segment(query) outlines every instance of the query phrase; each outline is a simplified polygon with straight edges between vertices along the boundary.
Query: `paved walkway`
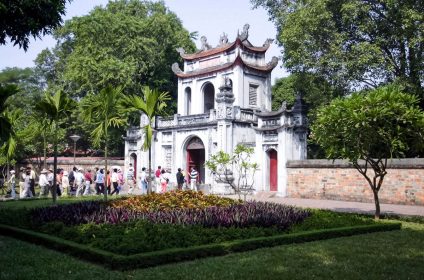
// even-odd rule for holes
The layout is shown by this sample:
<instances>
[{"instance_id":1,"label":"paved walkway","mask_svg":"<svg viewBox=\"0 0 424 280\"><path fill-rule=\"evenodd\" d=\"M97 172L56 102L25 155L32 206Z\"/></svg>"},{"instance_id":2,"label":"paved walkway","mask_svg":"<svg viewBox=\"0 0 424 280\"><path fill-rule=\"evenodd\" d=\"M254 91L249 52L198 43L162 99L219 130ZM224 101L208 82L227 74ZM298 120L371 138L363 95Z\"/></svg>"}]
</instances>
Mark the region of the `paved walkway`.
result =
<instances>
[{"instance_id":1,"label":"paved walkway","mask_svg":"<svg viewBox=\"0 0 424 280\"><path fill-rule=\"evenodd\" d=\"M374 203L366 203L346 201L326 200L310 199L290 198L278 197L272 194L262 193L251 196L247 196L247 200L251 199L259 201L263 201L281 203L300 207L309 208L327 209L342 212L363 213L374 214L375 210L375 206ZM381 213L412 216L424 216L424 206L401 205L391 204L380 204ZM238 196L232 195L231 198L238 198Z\"/></svg>"}]
</instances>

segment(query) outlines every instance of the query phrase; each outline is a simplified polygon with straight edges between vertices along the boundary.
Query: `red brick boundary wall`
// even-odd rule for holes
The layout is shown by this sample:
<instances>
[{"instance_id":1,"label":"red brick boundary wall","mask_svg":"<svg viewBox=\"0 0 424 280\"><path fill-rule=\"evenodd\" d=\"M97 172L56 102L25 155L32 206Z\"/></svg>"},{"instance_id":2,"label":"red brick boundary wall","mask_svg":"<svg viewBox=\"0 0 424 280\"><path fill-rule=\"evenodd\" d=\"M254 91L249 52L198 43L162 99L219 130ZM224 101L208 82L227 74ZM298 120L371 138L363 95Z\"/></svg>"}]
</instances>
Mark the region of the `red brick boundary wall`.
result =
<instances>
[{"instance_id":1,"label":"red brick boundary wall","mask_svg":"<svg viewBox=\"0 0 424 280\"><path fill-rule=\"evenodd\" d=\"M288 197L299 198L325 199L367 202L373 202L373 194L365 178L347 161L339 160L334 161L330 160L303 160L299 161L287 161L287 172L288 178L287 193ZM413 205L424 205L424 158L415 159L397 159L389 160L389 166L381 188L379 192L380 203L404 204Z\"/></svg>"}]
</instances>

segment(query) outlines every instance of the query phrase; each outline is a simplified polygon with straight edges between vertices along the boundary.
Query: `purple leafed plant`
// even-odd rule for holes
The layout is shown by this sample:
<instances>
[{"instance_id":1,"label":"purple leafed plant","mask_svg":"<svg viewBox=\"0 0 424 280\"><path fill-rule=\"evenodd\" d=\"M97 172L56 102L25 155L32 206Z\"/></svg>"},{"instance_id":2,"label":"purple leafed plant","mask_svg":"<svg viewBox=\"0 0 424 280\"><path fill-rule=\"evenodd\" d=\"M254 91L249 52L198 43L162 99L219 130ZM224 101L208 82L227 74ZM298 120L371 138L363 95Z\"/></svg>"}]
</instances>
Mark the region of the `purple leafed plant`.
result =
<instances>
[{"instance_id":1,"label":"purple leafed plant","mask_svg":"<svg viewBox=\"0 0 424 280\"><path fill-rule=\"evenodd\" d=\"M33 220L38 224L47 222L60 221L67 225L75 225L85 223L94 223L99 224L104 223L115 224L143 219L153 223L191 225L201 225L205 227L248 227L252 226L263 227L270 227L275 226L281 229L287 229L292 225L301 222L310 215L309 211L281 204L251 201L240 204L224 207L210 207L203 209L176 209L164 211L147 211L143 212L131 210L123 208L113 208L97 202L92 203L88 202L33 210Z\"/></svg>"}]
</instances>

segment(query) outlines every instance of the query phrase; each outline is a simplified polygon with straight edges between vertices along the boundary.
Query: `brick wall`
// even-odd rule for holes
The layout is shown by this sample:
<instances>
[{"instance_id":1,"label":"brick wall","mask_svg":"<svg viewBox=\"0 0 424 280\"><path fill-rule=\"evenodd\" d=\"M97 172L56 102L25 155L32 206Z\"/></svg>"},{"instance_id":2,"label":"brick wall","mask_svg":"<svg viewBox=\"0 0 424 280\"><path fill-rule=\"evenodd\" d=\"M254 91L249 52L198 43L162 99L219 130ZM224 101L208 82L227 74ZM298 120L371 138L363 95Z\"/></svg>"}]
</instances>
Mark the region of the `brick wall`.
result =
<instances>
[{"instance_id":1,"label":"brick wall","mask_svg":"<svg viewBox=\"0 0 424 280\"><path fill-rule=\"evenodd\" d=\"M287 193L289 197L300 198L328 199L354 201L367 202L373 202L373 194L365 178L350 164L344 161L312 160L306 160L302 161L289 161L287 164L288 180ZM396 159L391 161L379 193L380 202L385 203L418 205L424 205L424 159Z\"/></svg>"}]
</instances>

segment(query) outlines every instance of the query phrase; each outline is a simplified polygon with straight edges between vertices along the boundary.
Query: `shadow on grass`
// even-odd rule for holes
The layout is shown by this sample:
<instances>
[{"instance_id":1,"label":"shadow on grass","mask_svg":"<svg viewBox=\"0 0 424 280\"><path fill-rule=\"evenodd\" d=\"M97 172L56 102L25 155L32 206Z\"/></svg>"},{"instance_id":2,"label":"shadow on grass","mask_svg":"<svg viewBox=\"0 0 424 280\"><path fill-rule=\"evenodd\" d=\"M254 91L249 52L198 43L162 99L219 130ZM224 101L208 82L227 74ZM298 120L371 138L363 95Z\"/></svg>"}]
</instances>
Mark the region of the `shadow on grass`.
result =
<instances>
[{"instance_id":1,"label":"shadow on grass","mask_svg":"<svg viewBox=\"0 0 424 280\"><path fill-rule=\"evenodd\" d=\"M124 272L109 271L101 267L80 261L66 255L20 241L0 236L0 261L3 265L0 271L0 279L143 279L284 279L421 279L424 274L424 226L419 224L403 223L404 230L377 233L299 244L287 245L271 248L266 248L253 251L186 262Z\"/></svg>"}]
</instances>

